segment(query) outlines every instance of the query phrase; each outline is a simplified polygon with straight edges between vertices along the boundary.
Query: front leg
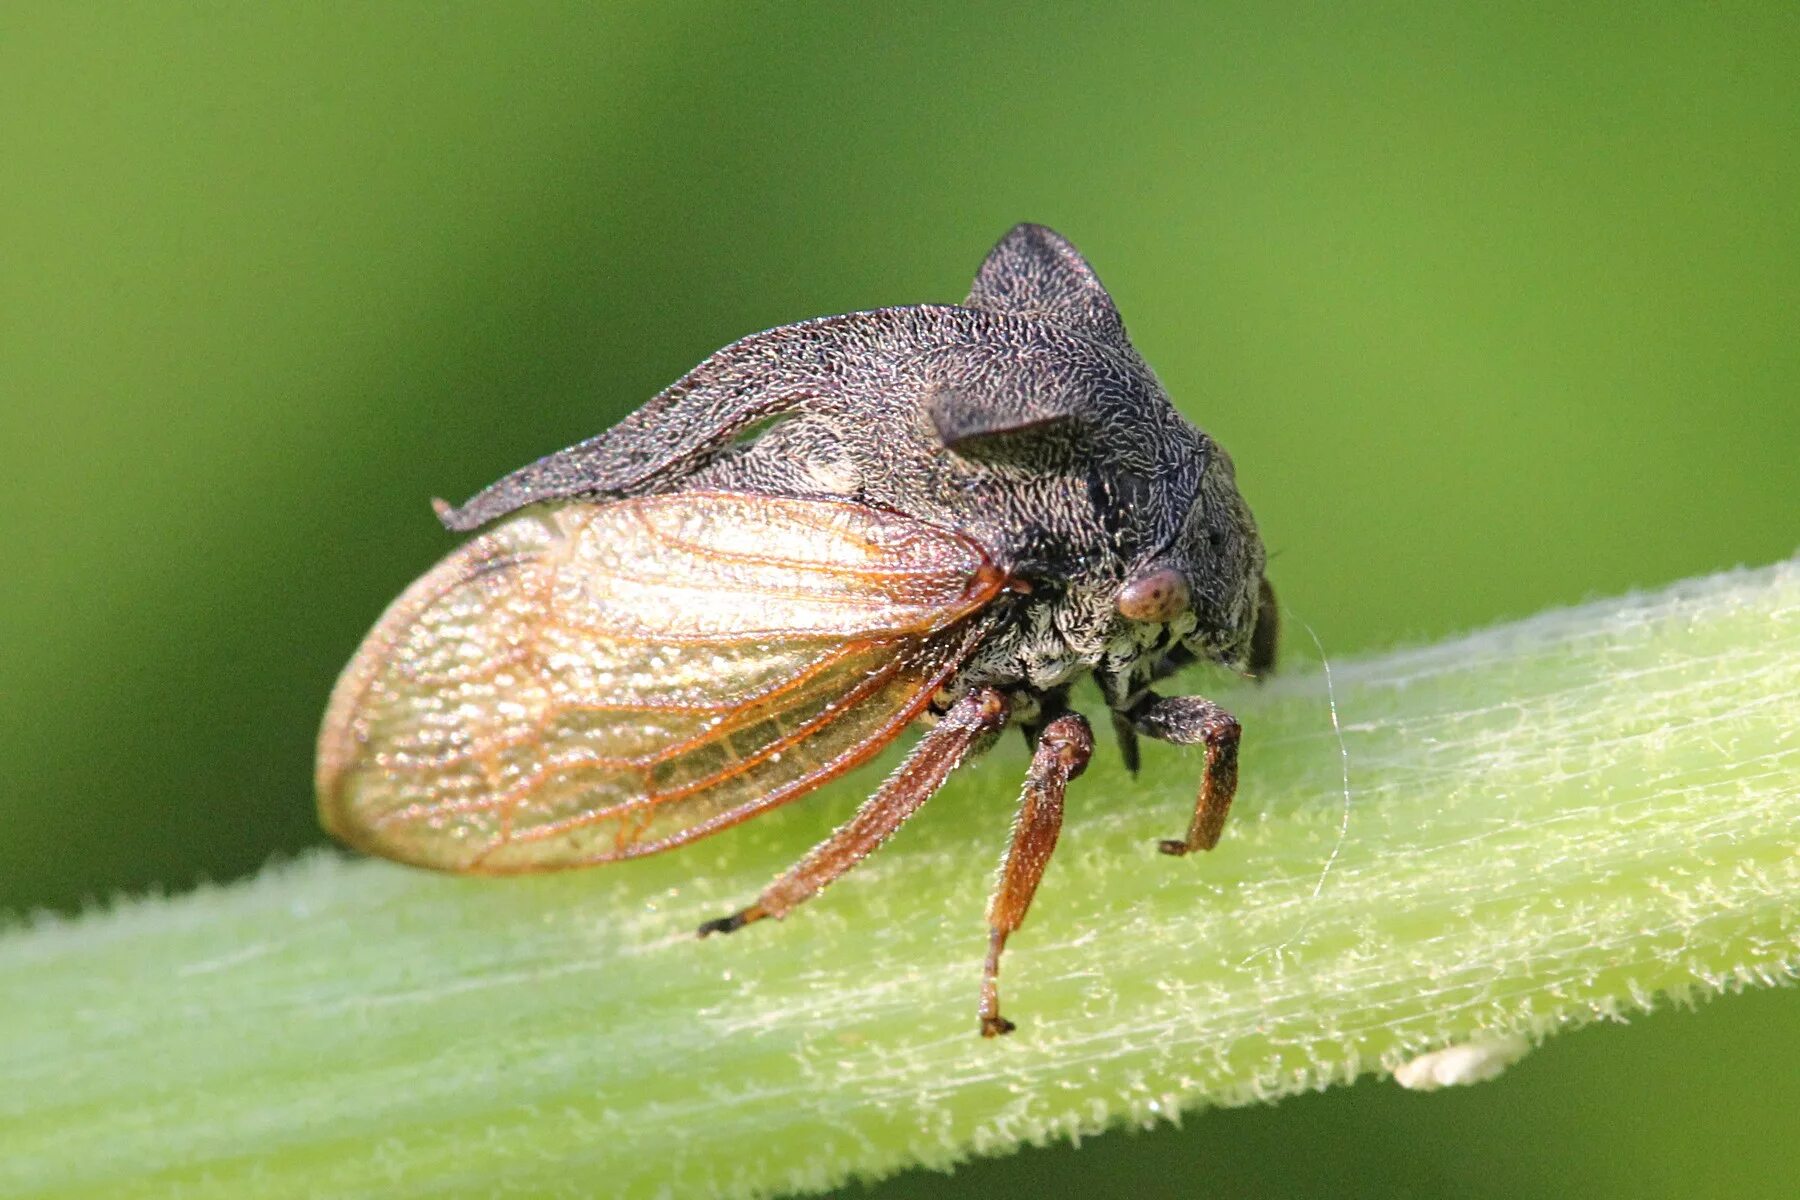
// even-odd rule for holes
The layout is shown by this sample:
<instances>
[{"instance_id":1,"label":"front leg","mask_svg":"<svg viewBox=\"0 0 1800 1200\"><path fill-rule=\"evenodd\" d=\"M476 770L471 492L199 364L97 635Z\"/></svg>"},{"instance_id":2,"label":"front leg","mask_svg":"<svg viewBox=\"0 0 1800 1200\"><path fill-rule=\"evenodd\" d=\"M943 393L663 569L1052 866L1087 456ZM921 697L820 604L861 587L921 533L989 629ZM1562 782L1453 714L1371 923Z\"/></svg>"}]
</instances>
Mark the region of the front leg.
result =
<instances>
[{"instance_id":1,"label":"front leg","mask_svg":"<svg viewBox=\"0 0 1800 1200\"><path fill-rule=\"evenodd\" d=\"M1237 787L1237 763L1241 726L1234 716L1206 699L1195 696L1164 698L1149 693L1127 713L1133 728L1144 735L1179 745L1201 745L1207 759L1194 814L1186 838L1161 840L1158 847L1165 854L1184 855L1195 850L1210 850L1217 844Z\"/></svg>"}]
</instances>

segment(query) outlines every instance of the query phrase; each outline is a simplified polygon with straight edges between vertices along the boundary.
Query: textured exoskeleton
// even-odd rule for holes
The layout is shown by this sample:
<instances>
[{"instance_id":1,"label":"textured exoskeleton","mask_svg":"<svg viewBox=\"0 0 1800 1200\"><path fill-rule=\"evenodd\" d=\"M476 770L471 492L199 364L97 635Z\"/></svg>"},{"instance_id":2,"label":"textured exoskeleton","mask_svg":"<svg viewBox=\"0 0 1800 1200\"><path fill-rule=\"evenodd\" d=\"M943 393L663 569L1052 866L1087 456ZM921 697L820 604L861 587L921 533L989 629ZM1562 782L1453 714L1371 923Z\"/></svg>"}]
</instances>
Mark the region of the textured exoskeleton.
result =
<instances>
[{"instance_id":1,"label":"textured exoskeleton","mask_svg":"<svg viewBox=\"0 0 1800 1200\"><path fill-rule=\"evenodd\" d=\"M1115 305L1084 259L1051 230L1019 225L989 253L964 304L897 307L811 320L753 335L726 347L609 431L509 475L440 519L454 531L494 526L456 552L391 608L340 680L321 736L319 786L325 824L355 846L418 864L468 872L532 870L603 862L677 846L800 794L873 754L916 716L934 727L857 815L748 907L701 929L717 933L790 910L864 857L928 797L956 764L1016 723L1036 750L993 908L980 1016L984 1034L1007 1032L995 991L999 951L1025 914L1059 830L1065 784L1086 766L1093 736L1067 696L1083 675L1095 677L1134 770L1137 734L1206 747L1206 772L1188 833L1160 844L1175 855L1216 843L1236 782L1237 721L1200 697L1158 698L1149 687L1176 664L1207 659L1261 673L1273 665L1277 626L1262 544L1225 452L1179 414L1129 341Z\"/></svg>"}]
</instances>

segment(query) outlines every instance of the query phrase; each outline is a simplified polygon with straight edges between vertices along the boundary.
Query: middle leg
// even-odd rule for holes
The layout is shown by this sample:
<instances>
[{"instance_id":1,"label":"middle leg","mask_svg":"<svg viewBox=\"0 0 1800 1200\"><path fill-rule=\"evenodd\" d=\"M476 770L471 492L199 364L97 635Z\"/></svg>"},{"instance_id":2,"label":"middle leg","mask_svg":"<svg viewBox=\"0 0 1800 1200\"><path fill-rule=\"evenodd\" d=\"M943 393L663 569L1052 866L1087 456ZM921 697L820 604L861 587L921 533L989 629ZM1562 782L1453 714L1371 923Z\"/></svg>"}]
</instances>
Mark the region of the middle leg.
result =
<instances>
[{"instance_id":1,"label":"middle leg","mask_svg":"<svg viewBox=\"0 0 1800 1200\"><path fill-rule=\"evenodd\" d=\"M1020 927L1054 849L1062 823L1064 794L1068 781L1082 774L1093 750L1093 736L1087 721L1077 713L1064 713L1045 726L1037 742L1014 824L1012 841L1002 865L1001 878L989 906L990 945L984 966L979 1013L982 1036L991 1037L1011 1032L1016 1026L1000 1015L997 978L1000 958L1008 936Z\"/></svg>"}]
</instances>

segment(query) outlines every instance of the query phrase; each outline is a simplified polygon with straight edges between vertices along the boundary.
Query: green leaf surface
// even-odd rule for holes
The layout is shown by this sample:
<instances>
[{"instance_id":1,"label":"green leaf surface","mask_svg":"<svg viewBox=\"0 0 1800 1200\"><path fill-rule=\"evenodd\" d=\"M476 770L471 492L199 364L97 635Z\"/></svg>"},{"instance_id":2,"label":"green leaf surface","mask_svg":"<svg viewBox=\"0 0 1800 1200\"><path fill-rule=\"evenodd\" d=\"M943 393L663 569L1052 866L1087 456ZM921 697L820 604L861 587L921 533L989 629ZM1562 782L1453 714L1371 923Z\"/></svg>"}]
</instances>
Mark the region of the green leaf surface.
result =
<instances>
[{"instance_id":1,"label":"green leaf surface","mask_svg":"<svg viewBox=\"0 0 1800 1200\"><path fill-rule=\"evenodd\" d=\"M1153 842L1184 827L1200 762L1196 753L1151 745L1137 781L1103 753L1071 792L1069 821L1035 909L1008 954L1002 992L1020 1031L994 1043L975 1036L974 1004L986 895L1024 757L1011 743L960 775L891 846L790 920L698 943L691 928L743 902L867 791L872 771L751 825L660 860L528 880L459 879L316 854L236 885L18 928L0 940L0 1192L10 1196L649 1196L794 1192L1102 1129L1325 1086L1452 1044L1499 1045L1658 1003L1792 977L1800 952L1800 562L1556 612L1433 646L1293 673L1263 688L1191 676L1239 714L1246 729L1240 804L1219 850L1182 861L1157 856Z\"/></svg>"}]
</instances>

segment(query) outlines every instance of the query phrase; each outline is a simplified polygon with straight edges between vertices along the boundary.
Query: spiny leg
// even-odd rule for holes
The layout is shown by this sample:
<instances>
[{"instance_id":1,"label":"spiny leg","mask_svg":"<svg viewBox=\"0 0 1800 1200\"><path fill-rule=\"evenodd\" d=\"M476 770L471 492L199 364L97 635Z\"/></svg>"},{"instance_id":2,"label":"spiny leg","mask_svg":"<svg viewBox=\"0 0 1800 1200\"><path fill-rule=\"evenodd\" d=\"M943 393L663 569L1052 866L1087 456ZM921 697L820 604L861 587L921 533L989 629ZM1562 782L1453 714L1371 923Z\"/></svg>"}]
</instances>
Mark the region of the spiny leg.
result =
<instances>
[{"instance_id":1,"label":"spiny leg","mask_svg":"<svg viewBox=\"0 0 1800 1200\"><path fill-rule=\"evenodd\" d=\"M763 891L755 903L730 915L704 923L697 931L702 938L713 933L728 933L766 917L779 918L824 889L878 847L940 787L950 772L981 742L1002 730L1008 715L1008 702L1000 692L982 688L963 697L926 733L901 764L851 818Z\"/></svg>"},{"instance_id":2,"label":"spiny leg","mask_svg":"<svg viewBox=\"0 0 1800 1200\"><path fill-rule=\"evenodd\" d=\"M1201 745L1207 759L1192 821L1185 838L1162 840L1158 847L1164 854L1183 855L1195 850L1209 850L1217 844L1236 789L1238 776L1237 761L1241 728L1235 717L1214 703L1197 696L1162 698L1150 694L1132 708L1130 714L1134 728L1142 734L1179 745Z\"/></svg>"},{"instance_id":3,"label":"spiny leg","mask_svg":"<svg viewBox=\"0 0 1800 1200\"><path fill-rule=\"evenodd\" d=\"M982 1036L991 1037L1011 1032L1016 1026L1000 1015L997 982L1000 957L1009 935L1020 927L1054 849L1062 821L1066 784L1084 771L1093 749L1093 736L1087 721L1078 714L1067 713L1052 720L1039 735L1014 824L1012 840L1002 865L1000 880L989 906L990 944L984 968L979 1013Z\"/></svg>"}]
</instances>

